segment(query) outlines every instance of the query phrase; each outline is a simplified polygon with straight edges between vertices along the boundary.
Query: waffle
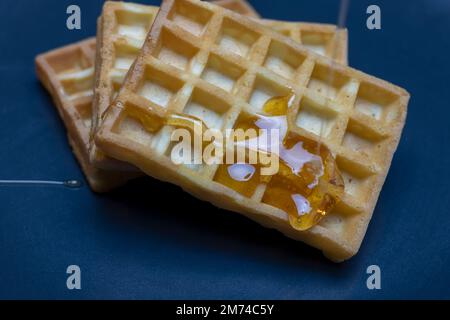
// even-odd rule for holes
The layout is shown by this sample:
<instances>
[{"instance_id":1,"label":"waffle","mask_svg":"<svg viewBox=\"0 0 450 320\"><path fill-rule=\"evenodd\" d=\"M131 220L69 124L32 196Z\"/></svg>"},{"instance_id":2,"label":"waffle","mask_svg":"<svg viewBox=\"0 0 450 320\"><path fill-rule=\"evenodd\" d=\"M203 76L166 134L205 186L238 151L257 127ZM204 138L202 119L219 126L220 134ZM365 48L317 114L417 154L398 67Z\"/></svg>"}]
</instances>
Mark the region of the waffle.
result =
<instances>
[{"instance_id":1,"label":"waffle","mask_svg":"<svg viewBox=\"0 0 450 320\"><path fill-rule=\"evenodd\" d=\"M291 238L303 241L319 249L332 261L343 261L355 255L360 247L400 138L406 117L409 94L404 90L389 83L340 64L313 52L292 40L258 23L212 4L190 0L165 0L149 34L142 50L127 76L118 96L106 112L96 140L102 150L118 159L132 163L150 176L179 185L188 192L217 206L241 213L267 227L275 228ZM216 181L217 165L193 167L173 164L170 157L171 148L170 137L173 127L165 126L157 132L151 132L150 128L175 112L198 117L211 128L221 130L232 128L240 115L261 113L262 106L268 98L285 95L293 91L295 96L287 115L290 132L324 144L332 151L345 182L345 193L340 203L317 225L306 231L298 231L290 226L286 212L261 202L264 186L248 198ZM192 23L179 23L175 16L180 14Z\"/></svg>"},{"instance_id":2,"label":"waffle","mask_svg":"<svg viewBox=\"0 0 450 320\"><path fill-rule=\"evenodd\" d=\"M91 162L99 168L117 170L124 170L130 167L129 165L106 156L96 145L94 139L100 118L115 97L129 68L137 55L142 45L146 33L152 24L159 9L158 7L139 5L121 2L106 2L103 9L102 17L99 22L97 37L99 43L96 64L96 84L93 108L93 127L91 136L90 153ZM296 23L268 20L263 20L264 24L320 53L334 58L341 63L347 64L347 30L336 30L336 26L322 24ZM213 2L220 5L255 18L254 9L244 1L215 1Z\"/></svg>"},{"instance_id":3,"label":"waffle","mask_svg":"<svg viewBox=\"0 0 450 320\"><path fill-rule=\"evenodd\" d=\"M289 22L265 19L258 19L260 23L302 44L309 49L314 51L319 54L329 57L343 64L348 64L347 50L348 46L348 39L347 30L337 30L335 25L312 23ZM249 17L257 18L261 18L254 8L246 1L242 0L220 0L212 2L225 8Z\"/></svg>"},{"instance_id":4,"label":"waffle","mask_svg":"<svg viewBox=\"0 0 450 320\"><path fill-rule=\"evenodd\" d=\"M146 36L160 7L140 5L132 3L116 2L108 1L104 5L102 14L98 21L97 36L98 45L96 59L96 80L95 82L91 138L93 137L98 125L100 115L105 111L115 96L122 83L127 71L133 62L144 42ZM97 167L108 170L124 170L133 169L130 165L116 160L106 156L102 151L98 149L94 141L91 140L89 153L91 162Z\"/></svg>"},{"instance_id":5,"label":"waffle","mask_svg":"<svg viewBox=\"0 0 450 320\"><path fill-rule=\"evenodd\" d=\"M327 24L292 22L279 21L275 20L261 19L258 22L274 30L279 33L284 35L301 44L308 49L316 53L327 57L345 65L348 65L348 34L347 29L337 29L336 25Z\"/></svg>"},{"instance_id":6,"label":"waffle","mask_svg":"<svg viewBox=\"0 0 450 320\"><path fill-rule=\"evenodd\" d=\"M258 22L288 37L297 42L302 44L309 49L317 53L333 59L342 64L348 64L348 36L346 28L338 30L335 25L314 23L290 22L266 19L262 19L253 7L247 1L241 0L216 0L218 1L211 1L215 4L248 17L257 18Z\"/></svg>"},{"instance_id":7,"label":"waffle","mask_svg":"<svg viewBox=\"0 0 450 320\"><path fill-rule=\"evenodd\" d=\"M80 164L90 186L95 192L106 192L128 181L133 175L122 173L112 173L97 169L90 164L88 152L93 92L94 76L95 39L89 39L84 41L57 49L37 56L36 61L36 68L39 79L51 95L68 132L68 140Z\"/></svg>"}]
</instances>

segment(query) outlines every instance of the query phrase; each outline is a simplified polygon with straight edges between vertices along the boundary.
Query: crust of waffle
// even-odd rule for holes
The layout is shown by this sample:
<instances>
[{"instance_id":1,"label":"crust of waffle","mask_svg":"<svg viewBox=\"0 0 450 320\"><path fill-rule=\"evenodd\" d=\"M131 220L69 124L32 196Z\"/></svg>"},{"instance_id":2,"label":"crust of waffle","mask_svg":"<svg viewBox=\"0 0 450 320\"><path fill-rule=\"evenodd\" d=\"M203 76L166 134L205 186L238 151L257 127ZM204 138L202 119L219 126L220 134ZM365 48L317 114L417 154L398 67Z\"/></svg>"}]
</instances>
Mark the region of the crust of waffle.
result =
<instances>
[{"instance_id":1,"label":"crust of waffle","mask_svg":"<svg viewBox=\"0 0 450 320\"><path fill-rule=\"evenodd\" d=\"M262 17L259 14L249 2L244 0L219 0L215 1L211 1L215 4L240 14L249 17L258 18Z\"/></svg>"},{"instance_id":2,"label":"crust of waffle","mask_svg":"<svg viewBox=\"0 0 450 320\"><path fill-rule=\"evenodd\" d=\"M242 0L219 0L211 2L224 8L248 17L257 18L258 22L284 35L318 53L331 58L342 64L348 65L348 34L347 29L343 29L337 30L336 25L313 23L291 22L266 19L260 19L261 17L248 1Z\"/></svg>"},{"instance_id":3,"label":"crust of waffle","mask_svg":"<svg viewBox=\"0 0 450 320\"><path fill-rule=\"evenodd\" d=\"M72 138L68 133L68 140L73 152L75 155L85 175L90 187L94 192L101 193L105 193L123 185L131 179L130 174L123 172L113 172L105 170L98 169L91 164L87 155L85 146L80 146L76 141L76 139Z\"/></svg>"},{"instance_id":4,"label":"crust of waffle","mask_svg":"<svg viewBox=\"0 0 450 320\"><path fill-rule=\"evenodd\" d=\"M119 79L125 76L126 70L118 70L114 68L119 50L126 51L122 48L129 48L128 44L134 42L133 37L117 36L118 24L118 12L126 12L130 14L147 15L150 27L159 9L158 7L139 5L129 3L108 1L104 5L102 15L98 22L97 35L97 43L96 76L93 111L93 116L90 149L90 158L92 163L99 168L110 170L126 170L133 169L130 165L107 156L96 145L94 139L102 116L109 106L115 94L114 84L111 80L112 74ZM347 64L347 30L336 31L336 26L332 25L320 24L287 22L270 20L262 20L263 24L289 37L295 41L307 45L308 40L313 41L314 45L309 47L314 49L321 48L321 53L334 58L340 63ZM255 10L246 1L232 0L216 1L214 3L241 14L251 17L257 17Z\"/></svg>"},{"instance_id":5,"label":"crust of waffle","mask_svg":"<svg viewBox=\"0 0 450 320\"><path fill-rule=\"evenodd\" d=\"M47 52L36 57L36 69L37 75L41 82L50 94L61 117L67 129L69 142L77 159L80 164L88 182L94 192L106 192L114 188L123 184L135 176L130 174L115 172L107 172L96 168L90 164L89 159L88 152L90 125L90 110L92 103L92 92L87 92L93 84L88 81L93 81L93 64L95 49L95 39L89 39L84 41ZM61 81L70 81L68 77L66 80L61 80L60 75L71 68L74 72L83 70L88 73L92 72L91 80L85 79L79 84L79 88L87 88L86 94L82 94L78 97L72 96L72 99L66 95L66 89ZM71 91L71 94L78 94Z\"/></svg>"},{"instance_id":6,"label":"crust of waffle","mask_svg":"<svg viewBox=\"0 0 450 320\"><path fill-rule=\"evenodd\" d=\"M116 69L114 65L116 57L120 54L119 50L123 50L126 55L137 54L159 10L159 7L142 5L131 3L107 1L104 5L102 14L97 23L97 48L96 61L96 72L92 121L93 121L91 137L93 137L101 117L112 101L115 91L114 85L119 85L120 78L125 76L128 70ZM93 139L91 139L90 148L90 160L97 167L108 170L128 170L132 171L137 169L128 164L106 156L102 151L98 149ZM133 32L133 26L140 35L143 35L142 42L135 38L127 36L127 32ZM130 29L120 32L120 19L122 19L125 27ZM138 21L133 21L133 17L135 17ZM136 51L131 53L132 49ZM141 25L145 22L145 26Z\"/></svg>"},{"instance_id":7,"label":"crust of waffle","mask_svg":"<svg viewBox=\"0 0 450 320\"><path fill-rule=\"evenodd\" d=\"M209 3L190 0L165 0L142 50L127 76L117 98L107 111L96 140L102 150L116 158L134 164L150 176L176 184L195 196L223 208L241 213L269 228L275 228L291 238L303 241L321 250L330 259L337 262L348 259L358 252L399 141L406 117L409 95L404 89L356 70L334 62L330 59L310 51L300 44L256 22ZM155 135L151 135L136 121L130 121L129 107L145 116L155 116L148 107L152 107L160 117L168 111L181 112L191 100L200 101L207 107L208 101L228 106L220 113L224 128L231 128L241 112L260 112L261 99L252 100L256 95L267 94L267 90L273 95L282 95L294 90L296 97L288 114L289 130L304 136L325 143L334 155L345 180L346 193L340 204L315 227L305 232L296 231L287 223L287 213L258 201L262 195L257 193L250 199L212 180L217 167L209 166L196 171L186 166L175 166L168 157L170 128L165 128ZM243 70L243 75L235 81L235 89L230 93L202 79L201 70L209 64L210 56ZM177 5L200 12L208 18L201 34L193 35L188 25L179 25L172 19ZM149 82L170 83L170 90L179 84L170 103L163 108L154 103L159 97L144 97L140 95L142 81ZM182 58L173 60L174 56L160 55L163 50L175 50ZM195 19L195 13L189 17ZM187 69L182 71L177 66ZM318 122L321 129L317 131ZM332 73L332 79L327 78Z\"/></svg>"},{"instance_id":8,"label":"crust of waffle","mask_svg":"<svg viewBox=\"0 0 450 320\"><path fill-rule=\"evenodd\" d=\"M332 59L344 65L348 65L348 33L347 29L337 29L336 25L327 24L279 21L277 20L262 19L262 20L257 21L265 26L270 28L281 34L285 35L295 41L301 44L307 48L317 53Z\"/></svg>"},{"instance_id":9,"label":"crust of waffle","mask_svg":"<svg viewBox=\"0 0 450 320\"><path fill-rule=\"evenodd\" d=\"M97 23L97 43L99 44L97 48L95 73L96 72L95 82L91 137L89 154L91 162L97 167L107 170L127 170L132 171L136 169L130 165L107 156L96 145L94 139L101 116L109 106L115 93L114 85L111 80L111 74L115 71L115 78L124 77L127 70L114 70L114 64L119 48L126 48L135 41L131 37L117 35L118 25L118 14L125 11L131 15L148 15L147 25L149 30L160 7L142 5L131 3L106 1L104 5L102 14ZM214 2L219 5L251 17L257 17L259 16L247 1L231 0ZM137 55L137 49L135 53Z\"/></svg>"}]
</instances>

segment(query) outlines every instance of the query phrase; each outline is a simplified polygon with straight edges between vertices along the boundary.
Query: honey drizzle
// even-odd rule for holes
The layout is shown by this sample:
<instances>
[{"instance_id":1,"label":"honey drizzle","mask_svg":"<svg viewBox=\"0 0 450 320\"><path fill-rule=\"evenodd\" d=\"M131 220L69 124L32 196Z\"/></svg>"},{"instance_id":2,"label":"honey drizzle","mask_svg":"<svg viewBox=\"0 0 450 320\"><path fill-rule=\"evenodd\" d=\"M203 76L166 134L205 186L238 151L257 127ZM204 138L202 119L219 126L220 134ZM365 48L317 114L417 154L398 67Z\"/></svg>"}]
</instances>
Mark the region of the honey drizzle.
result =
<instances>
[{"instance_id":1,"label":"honey drizzle","mask_svg":"<svg viewBox=\"0 0 450 320\"><path fill-rule=\"evenodd\" d=\"M324 144L293 133L287 133L281 137L279 156L279 172L272 176L264 176L259 173L261 165L254 165L255 172L248 181L240 181L232 177L230 170L234 165L221 165L215 177L215 181L223 184L248 197L252 196L259 184L266 184L266 189L262 199L263 203L279 208L288 214L290 224L294 229L304 231L314 226L335 207L342 197L344 192L344 183L341 175L336 165L335 160L328 148ZM235 129L261 129L260 120L283 116L286 117L294 96L292 95L271 98L265 104L263 110L268 117L260 115L256 116L250 116L236 123ZM287 128L279 130L287 132Z\"/></svg>"},{"instance_id":2,"label":"honey drizzle","mask_svg":"<svg viewBox=\"0 0 450 320\"><path fill-rule=\"evenodd\" d=\"M220 165L213 180L230 188L247 197L252 197L259 185L266 184L266 189L262 198L262 202L282 210L288 214L289 222L294 229L302 231L308 230L314 226L335 207L344 194L344 183L333 156L327 146L321 143L288 131L287 116L288 111L294 99L294 94L271 98L265 104L263 110L268 116L263 115L249 116L237 121L234 129L279 130L281 134L278 154L279 170L275 175L267 176L261 174L262 163L253 164L243 163L226 164ZM137 112L128 115L138 118L147 130L151 132L156 132L166 125L187 129L195 134L197 128L204 130L208 129L202 120L194 116L175 113L168 115L165 120L158 117L141 117ZM281 123L280 118L284 118L284 125L278 126L273 125ZM258 150L258 152L267 152L267 150Z\"/></svg>"}]
</instances>

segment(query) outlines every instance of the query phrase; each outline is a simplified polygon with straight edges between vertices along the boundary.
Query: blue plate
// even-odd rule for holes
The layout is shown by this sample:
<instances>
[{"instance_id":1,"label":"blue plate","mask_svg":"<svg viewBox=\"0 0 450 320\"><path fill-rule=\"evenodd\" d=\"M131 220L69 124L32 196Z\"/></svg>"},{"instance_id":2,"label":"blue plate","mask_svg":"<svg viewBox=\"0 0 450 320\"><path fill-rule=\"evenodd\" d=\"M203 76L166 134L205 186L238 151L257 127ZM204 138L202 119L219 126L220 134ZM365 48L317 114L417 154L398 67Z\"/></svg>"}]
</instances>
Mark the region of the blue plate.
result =
<instances>
[{"instance_id":1,"label":"blue plate","mask_svg":"<svg viewBox=\"0 0 450 320\"><path fill-rule=\"evenodd\" d=\"M95 195L85 185L78 189L53 186L0 186L0 298L44 298L77 299L81 298L230 299L325 299L450 298L450 204L449 200L450 82L450 3L444 0L376 1L381 9L382 29L371 31L366 28L366 9L373 1L351 1L347 22L350 42L350 62L352 66L406 88L412 94L406 128L359 254L348 262L337 264L330 263L316 250L288 239L275 231L267 230L236 214L221 210L195 199L174 186L144 178L107 195ZM67 143L65 130L48 95L35 77L34 57L39 53L94 35L97 17L101 10L102 1L76 0L82 11L82 30L69 31L66 27L66 8L74 1L64 0L2 0L0 4L0 144L0 179L85 179ZM339 1L258 0L252 3L262 15L269 18L336 23L338 14ZM80 265L82 290L68 290L66 286L68 265ZM378 265L381 270L381 290L369 290L366 285L369 265Z\"/></svg>"}]
</instances>

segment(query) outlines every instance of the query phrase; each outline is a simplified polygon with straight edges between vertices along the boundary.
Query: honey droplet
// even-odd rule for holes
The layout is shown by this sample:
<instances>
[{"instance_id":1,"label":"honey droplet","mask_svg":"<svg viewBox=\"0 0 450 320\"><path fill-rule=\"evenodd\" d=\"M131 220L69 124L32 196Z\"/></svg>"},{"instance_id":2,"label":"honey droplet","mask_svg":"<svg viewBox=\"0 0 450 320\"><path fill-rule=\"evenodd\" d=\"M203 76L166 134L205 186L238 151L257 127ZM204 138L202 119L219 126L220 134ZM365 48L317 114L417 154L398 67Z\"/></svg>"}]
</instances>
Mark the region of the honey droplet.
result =
<instances>
[{"instance_id":1,"label":"honey droplet","mask_svg":"<svg viewBox=\"0 0 450 320\"><path fill-rule=\"evenodd\" d=\"M201 129L201 132L205 132L208 128L207 127L201 119L194 116L181 114L177 113L175 113L168 116L166 122L167 125L174 126L174 127L187 129L193 133L197 130Z\"/></svg>"},{"instance_id":2,"label":"honey droplet","mask_svg":"<svg viewBox=\"0 0 450 320\"><path fill-rule=\"evenodd\" d=\"M65 187L72 188L79 188L83 185L81 181L79 180L67 180L63 182L63 184Z\"/></svg>"},{"instance_id":3,"label":"honey droplet","mask_svg":"<svg viewBox=\"0 0 450 320\"><path fill-rule=\"evenodd\" d=\"M252 196L258 185L265 184L266 189L262 199L263 203L279 208L288 214L290 224L294 229L302 231L307 230L318 224L320 220L333 210L344 194L344 183L333 156L327 146L321 143L288 131L287 118L282 122L280 118L285 117L295 95L291 94L283 97L275 97L268 100L264 106L263 111L270 116L243 116L236 122L235 129L274 129L280 131L279 153L277 158L279 162L279 169L277 173L271 176L260 175L261 164L252 165L256 170L250 179L236 179L229 165L220 165L214 180L248 197ZM263 151L274 150L266 145ZM239 170L246 169L240 166Z\"/></svg>"},{"instance_id":4,"label":"honey droplet","mask_svg":"<svg viewBox=\"0 0 450 320\"><path fill-rule=\"evenodd\" d=\"M291 94L285 96L281 96L270 98L265 104L263 108L263 111L268 114L272 116L286 116L287 114L288 109L293 100L294 96L295 95L291 93Z\"/></svg>"},{"instance_id":5,"label":"honey droplet","mask_svg":"<svg viewBox=\"0 0 450 320\"><path fill-rule=\"evenodd\" d=\"M252 197L256 189L260 183L260 176L258 168L256 166L248 164L236 164L224 164L220 165L216 173L214 180L232 189L246 197ZM239 170L247 171L247 174L242 173L238 173Z\"/></svg>"},{"instance_id":6,"label":"honey droplet","mask_svg":"<svg viewBox=\"0 0 450 320\"><path fill-rule=\"evenodd\" d=\"M177 113L174 113L167 116L165 124L171 126L188 130L191 134L194 139L191 140L194 145L194 140L197 139L201 142L202 146L202 152L208 144L208 142L203 140L203 136L208 129L209 129L206 125L203 120L195 116Z\"/></svg>"},{"instance_id":7,"label":"honey droplet","mask_svg":"<svg viewBox=\"0 0 450 320\"><path fill-rule=\"evenodd\" d=\"M127 115L140 122L145 129L146 130L151 133L155 133L159 131L164 125L164 118L154 113L145 113L135 109L136 108L127 108L127 112L126 110Z\"/></svg>"},{"instance_id":8,"label":"honey droplet","mask_svg":"<svg viewBox=\"0 0 450 320\"><path fill-rule=\"evenodd\" d=\"M331 153L326 146L315 141L294 134L290 134L285 139L284 144L286 148L301 142L305 151L311 155L318 155L322 161L321 165L316 161L307 161L298 173L281 158L280 163L280 172L272 178L268 184L263 198L263 202L279 208L288 213L291 226L296 229L302 231L307 230L319 223L325 216L333 210L335 206L342 197L344 193L344 182ZM305 212L306 202L310 210L309 212Z\"/></svg>"}]
</instances>

